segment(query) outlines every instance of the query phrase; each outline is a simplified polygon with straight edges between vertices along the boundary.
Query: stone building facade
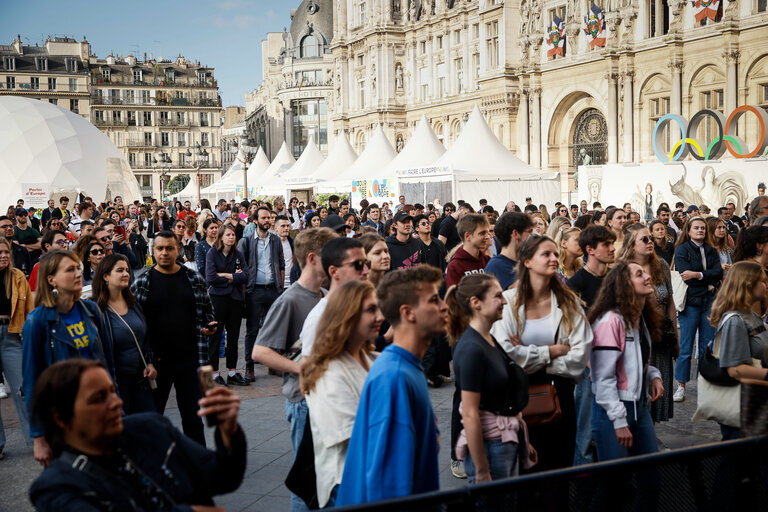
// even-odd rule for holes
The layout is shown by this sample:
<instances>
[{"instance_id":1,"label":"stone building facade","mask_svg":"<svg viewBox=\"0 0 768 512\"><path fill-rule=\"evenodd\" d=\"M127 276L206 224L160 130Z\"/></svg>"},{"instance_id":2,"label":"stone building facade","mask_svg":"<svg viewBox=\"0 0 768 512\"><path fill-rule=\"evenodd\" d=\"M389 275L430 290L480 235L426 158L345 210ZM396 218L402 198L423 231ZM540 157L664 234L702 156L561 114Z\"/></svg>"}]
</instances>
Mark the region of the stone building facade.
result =
<instances>
[{"instance_id":1,"label":"stone building facade","mask_svg":"<svg viewBox=\"0 0 768 512\"><path fill-rule=\"evenodd\" d=\"M438 136L448 147L458 137L472 107L477 103L499 140L519 157L533 166L561 172L564 199L575 189L575 171L585 153L593 163L638 163L656 159L650 144L655 122L666 113L678 114L687 119L704 107L723 111L726 117L738 106L749 104L768 106L768 20L765 0L719 1L712 15L697 22L697 6L681 0L396 0L303 1L292 13L291 32L269 33L263 44L263 82L246 100L248 130L272 157L285 139L298 157L308 130L295 128L303 120L302 100L324 101L326 114L318 116L316 138L331 143L342 130L359 153L380 123L393 145L401 149L424 113ZM751 148L760 134L757 118L746 114L739 123L738 133ZM604 45L595 44L586 24L597 12ZM709 120L700 124L698 138L711 141L715 123ZM319 42L319 54L302 52L303 45L313 33ZM668 152L675 141L673 127L662 134L663 147ZM306 71L318 72L317 80L301 81ZM550 52L552 37L563 51ZM555 17L563 21L551 35Z\"/></svg>"}]
</instances>

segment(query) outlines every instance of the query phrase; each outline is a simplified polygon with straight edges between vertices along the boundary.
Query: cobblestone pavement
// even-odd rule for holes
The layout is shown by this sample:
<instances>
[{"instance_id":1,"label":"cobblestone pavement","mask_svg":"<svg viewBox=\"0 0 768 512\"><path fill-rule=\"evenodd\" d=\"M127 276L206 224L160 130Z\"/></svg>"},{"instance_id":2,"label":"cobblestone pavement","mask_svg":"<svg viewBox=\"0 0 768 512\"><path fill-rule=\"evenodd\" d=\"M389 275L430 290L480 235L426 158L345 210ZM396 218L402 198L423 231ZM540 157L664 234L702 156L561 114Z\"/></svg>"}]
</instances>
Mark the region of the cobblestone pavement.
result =
<instances>
[{"instance_id":1,"label":"cobblestone pavement","mask_svg":"<svg viewBox=\"0 0 768 512\"><path fill-rule=\"evenodd\" d=\"M237 492L216 498L216 503L230 511L280 511L289 509L289 494L283 483L292 462L292 453L287 422L285 418L285 401L280 394L281 378L267 375L265 367L256 366L257 381L249 386L235 388L242 398L240 421L246 433L248 442L248 464L244 480ZM4 460L0 461L0 480L3 488L0 512L20 512L33 510L27 496L29 485L41 473L32 456L32 449L24 446L12 400L0 400L0 405L7 438ZM661 449L673 449L719 441L720 436L718 426L713 422L690 422L696 404L695 381L689 384L686 401L676 404L673 420L656 426ZM466 480L455 479L450 472L450 420L453 386L445 385L440 388L430 390L433 405L441 432L440 469L440 487L444 489L466 485ZM166 415L180 428L180 419L172 392ZM213 446L213 430L205 429L209 446Z\"/></svg>"}]
</instances>

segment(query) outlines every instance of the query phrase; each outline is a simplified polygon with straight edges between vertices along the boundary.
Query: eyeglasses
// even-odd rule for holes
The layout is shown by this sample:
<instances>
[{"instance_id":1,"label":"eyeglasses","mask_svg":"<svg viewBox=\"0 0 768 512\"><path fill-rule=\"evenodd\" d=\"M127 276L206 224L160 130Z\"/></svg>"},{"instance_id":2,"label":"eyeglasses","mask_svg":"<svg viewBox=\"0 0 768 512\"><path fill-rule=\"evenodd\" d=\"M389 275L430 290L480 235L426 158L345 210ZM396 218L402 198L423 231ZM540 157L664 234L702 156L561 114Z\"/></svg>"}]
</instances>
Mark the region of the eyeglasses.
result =
<instances>
[{"instance_id":1,"label":"eyeglasses","mask_svg":"<svg viewBox=\"0 0 768 512\"><path fill-rule=\"evenodd\" d=\"M652 239L651 238L647 236L644 236L638 239L645 244L647 244L651 243Z\"/></svg>"},{"instance_id":2,"label":"eyeglasses","mask_svg":"<svg viewBox=\"0 0 768 512\"><path fill-rule=\"evenodd\" d=\"M13 224L11 223L6 224L0 225L0 230L4 230L11 229L13 228Z\"/></svg>"},{"instance_id":3,"label":"eyeglasses","mask_svg":"<svg viewBox=\"0 0 768 512\"><path fill-rule=\"evenodd\" d=\"M342 264L342 266L351 265L356 270L354 271L360 272L363 270L367 263L367 261L363 259L359 259L361 260L355 260L350 262L346 262Z\"/></svg>"},{"instance_id":4,"label":"eyeglasses","mask_svg":"<svg viewBox=\"0 0 768 512\"><path fill-rule=\"evenodd\" d=\"M68 246L68 242L65 240L58 240L53 243L61 247L66 247Z\"/></svg>"},{"instance_id":5,"label":"eyeglasses","mask_svg":"<svg viewBox=\"0 0 768 512\"><path fill-rule=\"evenodd\" d=\"M91 255L96 255L103 254L106 252L102 249L93 249L89 251Z\"/></svg>"}]
</instances>

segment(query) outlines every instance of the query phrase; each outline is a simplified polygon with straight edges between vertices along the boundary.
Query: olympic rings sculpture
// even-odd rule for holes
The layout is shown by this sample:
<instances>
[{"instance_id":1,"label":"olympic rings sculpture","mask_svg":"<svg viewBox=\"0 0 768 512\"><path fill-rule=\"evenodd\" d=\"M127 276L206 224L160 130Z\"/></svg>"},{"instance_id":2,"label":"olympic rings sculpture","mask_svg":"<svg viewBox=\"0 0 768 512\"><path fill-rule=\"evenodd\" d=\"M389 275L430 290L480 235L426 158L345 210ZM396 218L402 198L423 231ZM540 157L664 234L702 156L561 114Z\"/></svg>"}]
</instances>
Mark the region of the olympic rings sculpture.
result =
<instances>
[{"instance_id":1,"label":"olympic rings sculpture","mask_svg":"<svg viewBox=\"0 0 768 512\"><path fill-rule=\"evenodd\" d=\"M722 112L709 109L700 110L688 121L678 114L667 114L663 116L656 122L652 136L652 149L660 162L673 162L683 160L690 154L694 159L702 161L719 159L725 154L726 150L735 158L751 158L762 154L768 146L768 114L763 108L753 105L744 105L733 110L727 120ZM738 121L746 113L753 113L757 119L760 131L756 147L749 152L745 141L740 137L735 135ZM673 121L680 127L681 137L673 146L668 156L664 157L664 151L661 147L663 129ZM702 143L690 137L696 133L701 122L707 118L712 118L717 126L718 136L708 142Z\"/></svg>"}]
</instances>

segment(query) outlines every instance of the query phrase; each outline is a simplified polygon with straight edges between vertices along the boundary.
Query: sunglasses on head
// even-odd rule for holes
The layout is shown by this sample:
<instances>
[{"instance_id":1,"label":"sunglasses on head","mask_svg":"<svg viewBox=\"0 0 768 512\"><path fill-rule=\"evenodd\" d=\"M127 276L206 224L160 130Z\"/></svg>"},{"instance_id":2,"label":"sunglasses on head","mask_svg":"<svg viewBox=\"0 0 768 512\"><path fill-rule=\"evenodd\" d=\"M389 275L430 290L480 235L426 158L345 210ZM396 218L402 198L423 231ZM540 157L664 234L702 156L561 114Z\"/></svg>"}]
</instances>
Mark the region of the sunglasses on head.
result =
<instances>
[{"instance_id":1,"label":"sunglasses on head","mask_svg":"<svg viewBox=\"0 0 768 512\"><path fill-rule=\"evenodd\" d=\"M355 271L359 272L363 270L367 263L367 260L361 259L360 260L356 260L349 262L343 263L342 266L349 265L354 266L352 267L356 270Z\"/></svg>"}]
</instances>

